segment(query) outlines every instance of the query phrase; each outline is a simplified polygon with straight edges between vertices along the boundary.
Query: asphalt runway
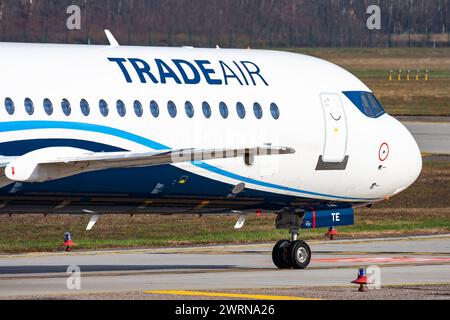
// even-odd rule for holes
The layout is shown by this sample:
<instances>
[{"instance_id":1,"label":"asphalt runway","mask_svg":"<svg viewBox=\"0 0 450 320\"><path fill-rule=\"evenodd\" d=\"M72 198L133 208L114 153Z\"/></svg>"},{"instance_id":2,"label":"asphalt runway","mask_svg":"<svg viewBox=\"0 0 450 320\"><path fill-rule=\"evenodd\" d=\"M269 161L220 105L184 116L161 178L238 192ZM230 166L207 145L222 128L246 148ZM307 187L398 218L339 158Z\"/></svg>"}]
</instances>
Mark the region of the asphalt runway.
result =
<instances>
[{"instance_id":1,"label":"asphalt runway","mask_svg":"<svg viewBox=\"0 0 450 320\"><path fill-rule=\"evenodd\" d=\"M450 122L432 122L406 121L401 122L405 125L412 134L416 140L422 153L445 154L450 154Z\"/></svg>"},{"instance_id":2,"label":"asphalt runway","mask_svg":"<svg viewBox=\"0 0 450 320\"><path fill-rule=\"evenodd\" d=\"M0 299L41 298L95 299L101 298L178 299L227 299L232 298L255 299L302 299L311 298L340 299L392 299L415 298L450 299L450 235L439 236L360 240L309 241L314 257L306 270L279 270L274 267L271 260L272 244L237 245L156 249L58 253L42 253L0 256ZM370 290L365 293L356 292L357 287L349 282L355 279L359 266L377 266L379 270L381 289ZM68 276L67 267L74 264L81 269L80 289L69 290L67 286ZM72 285L77 282L69 281Z\"/></svg>"}]
</instances>

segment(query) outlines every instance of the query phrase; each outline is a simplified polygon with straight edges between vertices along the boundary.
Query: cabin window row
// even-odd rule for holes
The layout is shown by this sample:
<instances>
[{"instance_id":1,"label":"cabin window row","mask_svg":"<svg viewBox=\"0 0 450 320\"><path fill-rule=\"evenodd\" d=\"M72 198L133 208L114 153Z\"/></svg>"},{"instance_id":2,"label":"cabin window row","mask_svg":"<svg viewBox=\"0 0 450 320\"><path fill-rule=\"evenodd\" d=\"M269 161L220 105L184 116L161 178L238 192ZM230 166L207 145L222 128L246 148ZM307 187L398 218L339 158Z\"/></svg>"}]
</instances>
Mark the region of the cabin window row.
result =
<instances>
[{"instance_id":1,"label":"cabin window row","mask_svg":"<svg viewBox=\"0 0 450 320\"><path fill-rule=\"evenodd\" d=\"M99 112L105 117L109 116L110 110L109 105L105 100L101 99L98 104ZM117 100L115 105L118 115L122 117L126 116L127 110L125 103L121 100ZM264 113L261 105L256 101L252 106L253 115L258 119L262 119ZM66 99L62 99L61 104L61 111L68 117L72 112L72 108L70 102ZM85 99L81 99L79 104L81 112L84 116L88 116L91 111L90 105ZM15 104L11 98L6 98L4 103L6 111L9 115L13 115L15 111ZM211 106L208 102L204 101L201 106L202 111L204 118L209 118L213 115ZM143 104L138 100L135 100L133 104L134 113L138 117L142 117L144 112ZM247 113L246 108L242 102L236 102L236 112L239 118L244 119ZM193 118L195 113L194 106L190 101L186 101L184 105L184 111L189 118ZM50 116L54 111L53 103L46 97L43 101L43 107L46 114ZM178 112L176 104L172 101L167 101L167 109L168 113L172 118L176 117ZM156 118L160 115L160 109L158 103L152 99L149 106L151 114ZM24 100L26 114L33 115L35 108L33 102L29 97ZM219 113L225 120L229 115L229 110L228 105L224 102L219 102ZM280 115L279 109L276 103L271 103L269 108L272 118L279 119Z\"/></svg>"}]
</instances>

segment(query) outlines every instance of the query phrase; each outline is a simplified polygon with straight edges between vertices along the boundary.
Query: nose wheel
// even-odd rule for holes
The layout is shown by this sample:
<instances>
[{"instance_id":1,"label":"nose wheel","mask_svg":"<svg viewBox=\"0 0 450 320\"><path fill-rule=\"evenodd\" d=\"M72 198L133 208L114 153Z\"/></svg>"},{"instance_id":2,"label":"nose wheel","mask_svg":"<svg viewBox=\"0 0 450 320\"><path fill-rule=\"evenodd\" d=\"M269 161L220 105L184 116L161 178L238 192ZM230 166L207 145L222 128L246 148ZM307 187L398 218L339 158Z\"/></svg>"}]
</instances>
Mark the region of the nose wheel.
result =
<instances>
[{"instance_id":1,"label":"nose wheel","mask_svg":"<svg viewBox=\"0 0 450 320\"><path fill-rule=\"evenodd\" d=\"M280 240L274 245L272 253L272 258L274 265L280 269L287 269L291 268L298 269L304 269L309 265L311 257L311 252L310 248L307 243L302 240L296 240L292 241L286 240Z\"/></svg>"},{"instance_id":2,"label":"nose wheel","mask_svg":"<svg viewBox=\"0 0 450 320\"><path fill-rule=\"evenodd\" d=\"M307 243L302 240L298 240L298 231L302 225L304 212L281 211L283 212L278 213L276 219L276 229L288 229L291 236L291 240L281 240L276 243L272 251L272 258L274 265L280 269L304 269L309 265L311 258L311 250Z\"/></svg>"},{"instance_id":3,"label":"nose wheel","mask_svg":"<svg viewBox=\"0 0 450 320\"><path fill-rule=\"evenodd\" d=\"M307 267L309 265L311 257L311 252L310 248L307 243L302 240L296 240L290 244L289 248L290 260L293 268L296 269L303 269Z\"/></svg>"},{"instance_id":4,"label":"nose wheel","mask_svg":"<svg viewBox=\"0 0 450 320\"><path fill-rule=\"evenodd\" d=\"M287 240L281 240L277 242L273 248L272 253L272 258L273 262L277 268L282 269L287 269L291 267L291 262L289 256L289 247L291 243L291 241Z\"/></svg>"}]
</instances>

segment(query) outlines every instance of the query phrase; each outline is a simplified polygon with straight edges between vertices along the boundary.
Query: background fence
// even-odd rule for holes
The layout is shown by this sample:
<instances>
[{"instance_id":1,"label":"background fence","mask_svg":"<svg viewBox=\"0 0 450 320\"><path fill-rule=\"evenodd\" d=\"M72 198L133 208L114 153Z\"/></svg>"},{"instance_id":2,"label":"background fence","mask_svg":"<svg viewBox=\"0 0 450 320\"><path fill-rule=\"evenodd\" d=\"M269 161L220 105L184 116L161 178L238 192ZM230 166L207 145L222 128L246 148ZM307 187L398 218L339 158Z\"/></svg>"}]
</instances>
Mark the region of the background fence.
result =
<instances>
[{"instance_id":1,"label":"background fence","mask_svg":"<svg viewBox=\"0 0 450 320\"><path fill-rule=\"evenodd\" d=\"M217 44L223 47L414 47L450 47L450 0L356 0L162 0L0 0L0 41L8 41L105 44L106 40L102 29L109 28L121 43L133 45L154 45L171 46L188 45L212 47ZM66 28L67 7L72 4L80 5L81 11L81 29L71 31ZM381 30L367 30L366 21L369 16L366 11L370 4L378 4L381 9Z\"/></svg>"}]
</instances>

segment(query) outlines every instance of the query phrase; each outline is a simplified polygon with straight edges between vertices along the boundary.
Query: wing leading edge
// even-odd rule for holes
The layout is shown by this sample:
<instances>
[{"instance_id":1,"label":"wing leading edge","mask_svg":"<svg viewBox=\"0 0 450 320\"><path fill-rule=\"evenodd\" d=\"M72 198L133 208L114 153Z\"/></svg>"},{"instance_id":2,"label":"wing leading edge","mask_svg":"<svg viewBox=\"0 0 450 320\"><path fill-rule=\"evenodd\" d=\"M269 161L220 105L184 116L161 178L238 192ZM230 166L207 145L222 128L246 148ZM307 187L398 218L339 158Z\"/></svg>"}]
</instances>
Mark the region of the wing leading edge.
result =
<instances>
[{"instance_id":1,"label":"wing leading edge","mask_svg":"<svg viewBox=\"0 0 450 320\"><path fill-rule=\"evenodd\" d=\"M6 157L0 158L0 168L6 168L0 172L0 188L15 181L22 182L43 182L62 178L86 172L117 168L138 167L187 162L243 157L247 161L253 161L254 156L264 156L284 154L291 154L295 152L294 148L284 147L266 146L262 147L238 148L206 149L197 148L165 150L146 152L92 152L87 150L69 147L54 147L39 149L18 157Z\"/></svg>"}]
</instances>

